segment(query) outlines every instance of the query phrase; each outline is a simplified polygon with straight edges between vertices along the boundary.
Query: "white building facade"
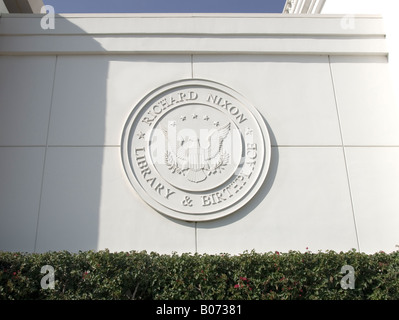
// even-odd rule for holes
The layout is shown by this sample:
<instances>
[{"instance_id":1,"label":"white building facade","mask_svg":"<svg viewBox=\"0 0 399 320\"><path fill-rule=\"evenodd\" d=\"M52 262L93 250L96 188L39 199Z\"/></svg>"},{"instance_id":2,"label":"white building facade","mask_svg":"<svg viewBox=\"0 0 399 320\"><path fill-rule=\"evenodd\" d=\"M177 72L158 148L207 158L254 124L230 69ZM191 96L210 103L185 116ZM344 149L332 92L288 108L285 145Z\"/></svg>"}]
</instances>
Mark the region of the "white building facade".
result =
<instances>
[{"instance_id":1,"label":"white building facade","mask_svg":"<svg viewBox=\"0 0 399 320\"><path fill-rule=\"evenodd\" d=\"M253 249L257 251L324 250L346 251L354 248L364 252L393 251L399 243L399 165L399 110L395 102L390 75L383 19L378 15L351 16L356 28L343 28L344 15L208 14L122 14L56 15L54 29L43 29L43 15L3 14L0 19L0 222L0 250L38 252L57 250L99 250L108 248L112 251L143 250L161 252L237 253ZM177 217L155 204L155 194L162 190L148 181L147 189L139 190L133 181L137 175L138 139L146 133L133 131L138 125L133 121L163 97L180 108L175 115L176 122L191 116L191 128L198 115L203 122L208 116L218 128L216 95L223 96L223 103L241 107L244 113L240 121L253 115L260 128L263 165L256 174L257 184L249 186L246 195L219 211L228 213L204 219ZM192 185L182 178L184 170L194 170L190 159L188 168L173 162L181 174L169 183L183 183L193 196L203 197L202 206L227 200L228 194L204 197L199 178ZM236 126L244 142L242 154L255 157L245 139L257 125L240 128L238 115L230 107L231 126ZM174 89L185 84L185 99ZM124 160L124 143L133 147ZM179 198L173 205L189 205L183 198ZM227 116L220 114L220 123Z\"/></svg>"}]
</instances>

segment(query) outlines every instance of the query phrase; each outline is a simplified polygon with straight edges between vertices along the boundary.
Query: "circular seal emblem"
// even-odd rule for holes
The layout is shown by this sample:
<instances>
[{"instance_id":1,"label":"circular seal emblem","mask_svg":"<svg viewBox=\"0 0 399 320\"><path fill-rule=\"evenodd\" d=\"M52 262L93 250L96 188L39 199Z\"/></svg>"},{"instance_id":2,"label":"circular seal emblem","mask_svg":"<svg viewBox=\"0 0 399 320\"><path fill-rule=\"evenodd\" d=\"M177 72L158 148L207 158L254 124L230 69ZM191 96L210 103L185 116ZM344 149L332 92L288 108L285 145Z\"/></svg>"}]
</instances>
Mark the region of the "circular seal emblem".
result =
<instances>
[{"instance_id":1,"label":"circular seal emblem","mask_svg":"<svg viewBox=\"0 0 399 320\"><path fill-rule=\"evenodd\" d=\"M206 80L191 79L174 82L163 86L150 93L135 106L125 125L122 137L122 161L129 180L136 191L148 204L158 211L168 216L187 221L205 221L220 218L232 213L247 203L257 192L266 178L270 162L271 148L269 136L265 123L256 109L238 93L223 85Z\"/></svg>"}]
</instances>

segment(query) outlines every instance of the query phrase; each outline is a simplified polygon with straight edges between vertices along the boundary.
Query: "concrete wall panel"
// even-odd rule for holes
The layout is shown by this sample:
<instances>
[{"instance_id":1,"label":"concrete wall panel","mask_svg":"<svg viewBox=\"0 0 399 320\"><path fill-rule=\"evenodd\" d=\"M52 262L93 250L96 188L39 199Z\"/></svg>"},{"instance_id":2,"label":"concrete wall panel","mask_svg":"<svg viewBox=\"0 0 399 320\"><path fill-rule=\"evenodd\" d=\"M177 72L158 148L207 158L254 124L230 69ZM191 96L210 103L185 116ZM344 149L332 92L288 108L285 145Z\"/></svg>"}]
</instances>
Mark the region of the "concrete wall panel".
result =
<instances>
[{"instance_id":1,"label":"concrete wall panel","mask_svg":"<svg viewBox=\"0 0 399 320\"><path fill-rule=\"evenodd\" d=\"M398 180L399 112L392 99L382 19L378 16L353 16L358 28L342 29L342 16L223 15L174 16L78 15L57 16L55 31L40 29L40 15L2 15L0 27L0 199L0 250L44 252L50 250L98 250L108 248L113 251L143 250L162 252L240 253L245 250L267 251L312 250L349 250L353 248L368 252L379 250L392 251L399 242L397 237L399 204L397 200ZM205 222L187 222L168 218L147 205L133 189L124 170L121 153L122 132L132 109L145 96L167 83L190 78L214 81L235 90L258 109L268 127L272 145L271 164L266 180L253 199L236 212L217 220Z\"/></svg>"}]
</instances>

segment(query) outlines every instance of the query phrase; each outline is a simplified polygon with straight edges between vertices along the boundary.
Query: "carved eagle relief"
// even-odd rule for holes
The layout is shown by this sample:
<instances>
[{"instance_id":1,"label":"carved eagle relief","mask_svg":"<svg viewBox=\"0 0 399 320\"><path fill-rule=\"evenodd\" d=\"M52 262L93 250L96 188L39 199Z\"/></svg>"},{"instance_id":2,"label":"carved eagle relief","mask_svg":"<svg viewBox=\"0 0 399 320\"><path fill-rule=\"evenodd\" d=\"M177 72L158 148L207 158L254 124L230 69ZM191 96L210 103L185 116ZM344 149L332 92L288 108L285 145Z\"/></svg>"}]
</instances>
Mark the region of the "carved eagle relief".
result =
<instances>
[{"instance_id":1,"label":"carved eagle relief","mask_svg":"<svg viewBox=\"0 0 399 320\"><path fill-rule=\"evenodd\" d=\"M187 137L179 141L175 152L168 149L165 154L165 162L169 170L175 173L181 174L194 183L198 183L205 180L212 174L220 173L228 163L230 155L223 150L223 144L230 131L231 124L229 123L210 133L207 139L208 143L208 147L204 148L201 146L200 139L196 137ZM168 137L167 130L163 130L167 142Z\"/></svg>"}]
</instances>

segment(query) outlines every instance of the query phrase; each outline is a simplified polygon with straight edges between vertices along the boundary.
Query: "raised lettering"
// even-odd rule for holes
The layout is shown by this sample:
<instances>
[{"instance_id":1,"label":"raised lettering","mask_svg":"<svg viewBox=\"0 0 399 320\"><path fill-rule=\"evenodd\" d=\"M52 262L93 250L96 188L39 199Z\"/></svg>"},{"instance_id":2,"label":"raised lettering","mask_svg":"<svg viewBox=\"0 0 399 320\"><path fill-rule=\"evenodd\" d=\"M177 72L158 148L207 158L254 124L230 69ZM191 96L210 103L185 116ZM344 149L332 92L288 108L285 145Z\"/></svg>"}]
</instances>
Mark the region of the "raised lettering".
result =
<instances>
[{"instance_id":1,"label":"raised lettering","mask_svg":"<svg viewBox=\"0 0 399 320\"><path fill-rule=\"evenodd\" d=\"M150 178L146 180L150 185L152 187L156 179L155 177L151 178Z\"/></svg>"},{"instance_id":2,"label":"raised lettering","mask_svg":"<svg viewBox=\"0 0 399 320\"><path fill-rule=\"evenodd\" d=\"M162 113L163 109L159 106L158 105L154 105L152 108L152 109L154 112L154 113L158 115L158 114Z\"/></svg>"},{"instance_id":3,"label":"raised lettering","mask_svg":"<svg viewBox=\"0 0 399 320\"><path fill-rule=\"evenodd\" d=\"M231 115L236 116L236 118L239 122L240 124L245 121L248 119L246 118L245 118L244 114L240 113L240 112L239 108L235 106L231 103L226 100L222 103L222 97L214 96L211 94L209 94L207 100L207 101L217 105L223 108L228 111Z\"/></svg>"},{"instance_id":4,"label":"raised lettering","mask_svg":"<svg viewBox=\"0 0 399 320\"><path fill-rule=\"evenodd\" d=\"M151 169L150 171L149 167L144 168L141 172L141 173L143 176L143 178L146 178L147 174L151 174Z\"/></svg>"},{"instance_id":5,"label":"raised lettering","mask_svg":"<svg viewBox=\"0 0 399 320\"><path fill-rule=\"evenodd\" d=\"M189 91L189 96L188 100L196 100L198 98L198 94L195 92L191 91L190 93Z\"/></svg>"},{"instance_id":6,"label":"raised lettering","mask_svg":"<svg viewBox=\"0 0 399 320\"><path fill-rule=\"evenodd\" d=\"M249 159L254 160L257 156L257 144L253 143L247 143L247 150L246 155L247 155Z\"/></svg>"},{"instance_id":7,"label":"raised lettering","mask_svg":"<svg viewBox=\"0 0 399 320\"><path fill-rule=\"evenodd\" d=\"M248 119L243 117L245 116L242 114L239 115L235 118L238 119L240 124Z\"/></svg>"},{"instance_id":8,"label":"raised lettering","mask_svg":"<svg viewBox=\"0 0 399 320\"><path fill-rule=\"evenodd\" d=\"M233 195L230 190L231 186L232 185L230 185L226 186L223 190L225 192L226 190L229 195L229 197L230 199Z\"/></svg>"},{"instance_id":9,"label":"raised lettering","mask_svg":"<svg viewBox=\"0 0 399 320\"><path fill-rule=\"evenodd\" d=\"M213 94L209 94L207 101L209 101L210 103L211 99L213 103L219 105L220 105L220 103L222 99L223 98L216 96L211 95Z\"/></svg>"},{"instance_id":10,"label":"raised lettering","mask_svg":"<svg viewBox=\"0 0 399 320\"><path fill-rule=\"evenodd\" d=\"M158 117L156 116L151 117L153 118L145 117L142 119L142 122L146 123L150 126L151 126L153 121ZM149 112L148 114L150 114L152 116Z\"/></svg>"},{"instance_id":11,"label":"raised lettering","mask_svg":"<svg viewBox=\"0 0 399 320\"><path fill-rule=\"evenodd\" d=\"M210 196L201 196L202 200L202 206L208 206L212 204Z\"/></svg>"},{"instance_id":12,"label":"raised lettering","mask_svg":"<svg viewBox=\"0 0 399 320\"><path fill-rule=\"evenodd\" d=\"M175 104L176 102L176 100L172 97L174 96L170 96L169 106L170 104L170 106Z\"/></svg>"},{"instance_id":13,"label":"raised lettering","mask_svg":"<svg viewBox=\"0 0 399 320\"><path fill-rule=\"evenodd\" d=\"M222 192L217 192L210 195L205 196L201 196L202 200L202 206L206 206L213 205L220 203L226 200L223 196Z\"/></svg>"},{"instance_id":14,"label":"raised lettering","mask_svg":"<svg viewBox=\"0 0 399 320\"><path fill-rule=\"evenodd\" d=\"M217 202L219 203L226 200L225 197L224 199L221 192L216 192L215 194L217 198Z\"/></svg>"},{"instance_id":15,"label":"raised lettering","mask_svg":"<svg viewBox=\"0 0 399 320\"><path fill-rule=\"evenodd\" d=\"M226 109L226 110L231 110L231 108L229 109L228 106L232 104L226 100L225 99L224 104L220 105Z\"/></svg>"},{"instance_id":16,"label":"raised lettering","mask_svg":"<svg viewBox=\"0 0 399 320\"><path fill-rule=\"evenodd\" d=\"M166 192L165 198L168 199L169 199L169 195L170 196L175 193L176 192L174 192L169 189L167 189Z\"/></svg>"},{"instance_id":17,"label":"raised lettering","mask_svg":"<svg viewBox=\"0 0 399 320\"><path fill-rule=\"evenodd\" d=\"M159 184L155 187L155 191L156 191L160 194L161 194L161 190L165 189L164 188L164 187L161 183L157 183Z\"/></svg>"},{"instance_id":18,"label":"raised lettering","mask_svg":"<svg viewBox=\"0 0 399 320\"><path fill-rule=\"evenodd\" d=\"M139 153L142 152L144 153L145 152L145 148L144 147L142 148L136 148L135 150L136 158L139 157Z\"/></svg>"},{"instance_id":19,"label":"raised lettering","mask_svg":"<svg viewBox=\"0 0 399 320\"><path fill-rule=\"evenodd\" d=\"M166 98L161 100L158 102L158 103L163 106L163 110L167 109L170 105L167 101Z\"/></svg>"},{"instance_id":20,"label":"raised lettering","mask_svg":"<svg viewBox=\"0 0 399 320\"><path fill-rule=\"evenodd\" d=\"M141 157L137 158L137 160L141 159L145 159L143 160L137 161L137 165L138 165L140 169L144 169L144 168L148 167L147 160L146 162L145 157Z\"/></svg>"},{"instance_id":21,"label":"raised lettering","mask_svg":"<svg viewBox=\"0 0 399 320\"><path fill-rule=\"evenodd\" d=\"M230 114L235 115L237 115L239 113L239 109L237 107L233 106L232 106L229 111L230 111Z\"/></svg>"},{"instance_id":22,"label":"raised lettering","mask_svg":"<svg viewBox=\"0 0 399 320\"><path fill-rule=\"evenodd\" d=\"M246 177L246 179L249 179L251 177L252 173L252 171L248 173L246 171L242 170L237 178L240 181L244 181ZM247 183L245 181L241 187Z\"/></svg>"},{"instance_id":23,"label":"raised lettering","mask_svg":"<svg viewBox=\"0 0 399 320\"><path fill-rule=\"evenodd\" d=\"M185 100L186 96L186 94L181 92L179 93L178 94L180 98L180 101L177 102L181 102Z\"/></svg>"}]
</instances>

